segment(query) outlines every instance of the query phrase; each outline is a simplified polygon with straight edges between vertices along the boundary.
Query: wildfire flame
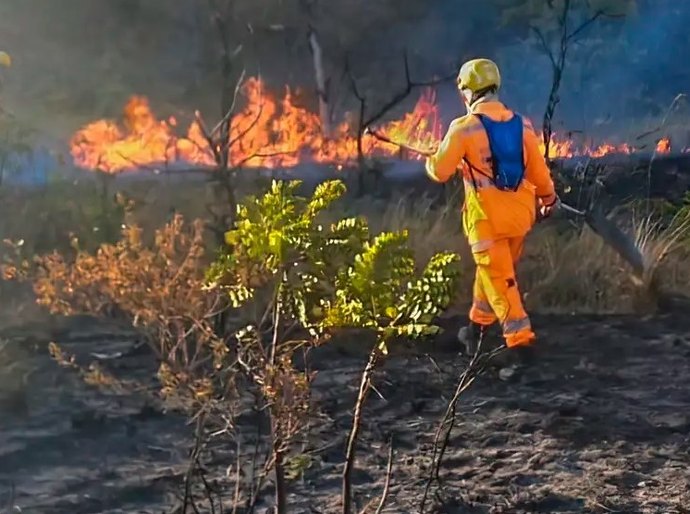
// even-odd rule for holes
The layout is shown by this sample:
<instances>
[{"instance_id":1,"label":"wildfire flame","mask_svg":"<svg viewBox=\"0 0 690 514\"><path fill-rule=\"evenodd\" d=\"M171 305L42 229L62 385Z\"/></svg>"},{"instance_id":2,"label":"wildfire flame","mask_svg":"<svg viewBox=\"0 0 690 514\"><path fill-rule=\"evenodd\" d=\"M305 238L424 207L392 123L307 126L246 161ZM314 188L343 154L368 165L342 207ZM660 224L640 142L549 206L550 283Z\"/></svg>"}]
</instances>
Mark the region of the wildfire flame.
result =
<instances>
[{"instance_id":1,"label":"wildfire flame","mask_svg":"<svg viewBox=\"0 0 690 514\"><path fill-rule=\"evenodd\" d=\"M662 139L658 141L656 148L656 153L670 153L671 151L671 143L669 138L662 138Z\"/></svg>"},{"instance_id":2,"label":"wildfire flame","mask_svg":"<svg viewBox=\"0 0 690 514\"><path fill-rule=\"evenodd\" d=\"M262 80L251 78L242 86L247 106L233 117L230 136L230 162L236 166L273 168L290 167L305 161L345 165L358 159L358 143L351 123L344 121L333 128L333 134L327 139L323 136L320 119L317 115L295 104L289 87L280 103L266 92ZM70 142L72 158L77 166L109 173L179 162L205 166L213 166L213 155L200 127L196 121L191 123L185 136L176 135L177 120L172 117L166 121L158 120L154 115L146 98L134 95L124 108L124 121L122 129L114 120L99 120L88 124L75 133ZM421 148L428 148L441 138L442 129L433 90L429 89L423 92L412 112L405 115L401 120L391 122L382 128L399 140L410 142ZM396 146L380 142L368 135L362 135L362 154L394 155L400 151Z\"/></svg>"},{"instance_id":3,"label":"wildfire flame","mask_svg":"<svg viewBox=\"0 0 690 514\"><path fill-rule=\"evenodd\" d=\"M329 139L324 137L319 116L296 104L291 90L287 88L281 101L268 93L260 79L251 78L242 86L245 107L233 116L230 134L229 160L232 165L253 168L291 167L306 161L344 165L355 162L359 156L356 124L345 120L333 128ZM132 96L125 106L122 127L115 120L99 120L88 124L76 132L70 141L71 153L76 165L82 168L112 173L150 167L157 168L176 163L204 166L214 166L213 153L197 121L190 124L184 136L179 135L177 119L159 120L153 113L148 100L141 96ZM442 136L442 126L434 90L428 89L423 91L413 110L398 120L390 122L379 129L392 140L399 141L420 149L436 147ZM614 145L606 143L598 146L578 147L572 140L554 135L548 152L552 158L566 158L585 155L597 158L612 153L630 154L634 150L626 144ZM400 154L400 149L393 145L381 142L368 135L362 135L361 150L364 155L392 156ZM656 148L657 153L671 152L670 140L662 138ZM422 158L417 155L405 155L404 158Z\"/></svg>"},{"instance_id":4,"label":"wildfire flame","mask_svg":"<svg viewBox=\"0 0 690 514\"><path fill-rule=\"evenodd\" d=\"M615 144L607 143L603 143L597 146L593 145L586 145L578 148L574 141L562 137L556 134L552 138L549 150L549 157L553 159L560 158L587 157L598 158L610 154L627 155L636 152L635 148L626 143ZM655 152L658 154L667 154L671 153L671 144L669 138L663 138L656 143ZM540 143L540 151L544 153L545 147L544 143Z\"/></svg>"}]
</instances>

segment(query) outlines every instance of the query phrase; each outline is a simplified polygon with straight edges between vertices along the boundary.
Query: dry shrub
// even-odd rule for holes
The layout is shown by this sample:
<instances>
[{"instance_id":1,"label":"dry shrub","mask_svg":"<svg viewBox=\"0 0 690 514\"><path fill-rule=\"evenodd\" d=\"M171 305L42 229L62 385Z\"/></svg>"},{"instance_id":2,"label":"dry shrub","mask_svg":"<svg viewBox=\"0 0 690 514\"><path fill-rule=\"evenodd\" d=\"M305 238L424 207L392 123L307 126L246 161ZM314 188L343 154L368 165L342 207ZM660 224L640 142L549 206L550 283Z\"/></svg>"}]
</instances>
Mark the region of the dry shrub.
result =
<instances>
[{"instance_id":1,"label":"dry shrub","mask_svg":"<svg viewBox=\"0 0 690 514\"><path fill-rule=\"evenodd\" d=\"M527 298L526 303L533 310L580 312L628 312L634 309L634 300L646 287L633 288L628 267L591 232L573 227L562 229L558 222L549 221L537 226L528 239L519 269L520 286ZM0 237L25 241L24 256L58 249L69 250L67 234L75 234L84 248L93 249L104 241L101 190L97 181L81 181L75 185L70 182L53 184L42 190L5 190L0 205ZM474 266L461 230L460 200L440 204L431 198L406 196L390 200L382 200L369 197L347 200L343 208L349 213L367 216L372 232L408 230L410 246L418 262L425 262L436 252L449 250L462 255L461 294L452 308L463 312L471 301L471 284ZM205 180L160 176L150 180L120 180L112 183L111 197L120 192L135 202L126 217L142 228L143 234L150 234L177 213L183 213L187 219L204 216L212 195ZM683 256L687 254L688 238L680 238L682 223L675 223L673 230L650 219L636 223L630 233L638 232L638 242L644 246L649 262L653 262L655 281L668 288L690 291L690 280ZM20 295L3 285L3 306L6 310ZM256 179L248 180L241 187L243 192L256 189ZM26 311L29 318L36 314L17 304L12 312ZM121 213L115 211L110 218L119 225ZM664 251L665 241L677 240Z\"/></svg>"},{"instance_id":2,"label":"dry shrub","mask_svg":"<svg viewBox=\"0 0 690 514\"><path fill-rule=\"evenodd\" d=\"M18 187L3 187L0 191L0 240L22 241L21 255L28 260L37 255L57 251L65 255L74 253L71 243L76 238L81 249L94 252L104 243L114 243L120 238L122 227L126 224L139 226L145 245L152 243L155 230L171 220L178 213L189 219L203 218L209 195L204 180L181 181L159 177L154 179L133 179L116 177L101 182L92 176L75 180L60 180L43 187L28 188ZM47 322L40 310L36 309L31 288L15 282L0 281L0 301L3 307L0 311L0 326L5 327L34 321L38 318ZM6 248L0 250L0 255L8 253ZM15 248L9 256L15 260Z\"/></svg>"},{"instance_id":3,"label":"dry shrub","mask_svg":"<svg viewBox=\"0 0 690 514\"><path fill-rule=\"evenodd\" d=\"M124 319L143 332L160 362L159 376L165 393L189 391L197 399L209 396L211 383L204 375L211 365L221 366L227 350L224 339L216 330L217 316L228 306L224 295L204 288L204 271L206 263L203 222L199 219L187 225L181 215L175 215L172 220L156 231L151 246L142 242L142 231L137 225L128 225L123 228L120 240L113 244L102 244L94 253L80 249L78 240L72 239L73 253L67 255L57 252L36 256L33 260L3 265L4 279L30 280L38 303L54 314L67 315L84 314L96 316L114 316Z\"/></svg>"}]
</instances>

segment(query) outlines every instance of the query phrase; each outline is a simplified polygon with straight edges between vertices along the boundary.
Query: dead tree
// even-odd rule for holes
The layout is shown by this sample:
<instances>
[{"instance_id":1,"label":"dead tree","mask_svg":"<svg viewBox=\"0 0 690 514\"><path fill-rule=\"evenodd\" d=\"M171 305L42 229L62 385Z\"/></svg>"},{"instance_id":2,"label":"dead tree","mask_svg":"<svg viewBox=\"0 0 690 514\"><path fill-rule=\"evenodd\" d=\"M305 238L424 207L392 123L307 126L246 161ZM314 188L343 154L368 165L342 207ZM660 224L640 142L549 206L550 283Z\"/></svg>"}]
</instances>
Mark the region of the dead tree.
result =
<instances>
[{"instance_id":1,"label":"dead tree","mask_svg":"<svg viewBox=\"0 0 690 514\"><path fill-rule=\"evenodd\" d=\"M214 191L219 195L218 199L222 206L220 211L216 211L210 206L208 210L213 220L210 227L219 240L220 245L223 241L223 234L232 224L237 205L236 182L236 168L230 159L231 148L237 141L231 137L230 132L233 115L235 111L237 98L244 79L244 71L233 88L234 93L226 111L219 122L210 130L199 112L195 113L196 121L206 141L215 162L215 167L209 179L218 186Z\"/></svg>"},{"instance_id":2,"label":"dead tree","mask_svg":"<svg viewBox=\"0 0 690 514\"><path fill-rule=\"evenodd\" d=\"M319 113L322 133L325 139L329 139L332 135L329 87L329 81L326 76L324 66L322 49L316 31L309 25L308 34L308 40L313 59L318 98L319 100Z\"/></svg>"},{"instance_id":3,"label":"dead tree","mask_svg":"<svg viewBox=\"0 0 690 514\"><path fill-rule=\"evenodd\" d=\"M243 69L237 79L237 61L243 49L243 43L235 43L230 40L231 26L230 28L231 12L234 4L233 0L207 0L212 20L220 45L220 72L221 77L220 92L220 120L212 130L208 130L199 113L196 113L197 122L209 146L215 162L215 169L210 179L218 186L215 190L223 207L219 213L209 209L214 220L212 229L219 234L222 242L222 234L232 223L237 204L237 199L235 179L236 169L231 160L230 148L236 142L231 140L232 122L238 95L246 72Z\"/></svg>"},{"instance_id":4,"label":"dead tree","mask_svg":"<svg viewBox=\"0 0 690 514\"><path fill-rule=\"evenodd\" d=\"M451 80L455 78L456 72L454 71L439 78L422 81L412 81L407 51L403 55L405 86L388 101L367 117L368 102L367 98L358 86L357 81L352 71L349 57L345 63L345 72L349 80L352 93L359 103L357 129L356 135L359 171L358 176L358 194L363 195L365 191L365 178L369 171L364 158L363 138L368 128L379 122L392 110L405 100L411 94L414 89L425 87L432 87Z\"/></svg>"},{"instance_id":5,"label":"dead tree","mask_svg":"<svg viewBox=\"0 0 690 514\"><path fill-rule=\"evenodd\" d=\"M593 24L602 17L616 17L617 15L609 14L599 9L573 29L571 28L570 17L573 6L572 0L563 0L561 11L557 14L558 32L558 40L557 45L550 44L544 32L537 27L531 27L547 57L549 58L552 70L552 82L544 115L542 129L545 148L544 153L545 160L550 163L549 154L553 132L552 123L555 111L560 101L559 93L567 61L568 54L574 42ZM547 2L548 9L556 10L555 3Z\"/></svg>"}]
</instances>

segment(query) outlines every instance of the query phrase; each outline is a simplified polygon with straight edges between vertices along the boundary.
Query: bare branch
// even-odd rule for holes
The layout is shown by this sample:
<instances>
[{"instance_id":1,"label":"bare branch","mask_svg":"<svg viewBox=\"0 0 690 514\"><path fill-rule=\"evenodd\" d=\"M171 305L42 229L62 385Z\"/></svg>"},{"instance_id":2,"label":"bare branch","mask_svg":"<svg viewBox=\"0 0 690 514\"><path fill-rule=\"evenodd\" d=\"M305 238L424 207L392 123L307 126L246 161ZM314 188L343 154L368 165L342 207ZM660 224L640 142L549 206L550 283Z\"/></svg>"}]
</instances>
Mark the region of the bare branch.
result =
<instances>
[{"instance_id":1,"label":"bare branch","mask_svg":"<svg viewBox=\"0 0 690 514\"><path fill-rule=\"evenodd\" d=\"M368 361L361 375L359 389L353 413L353 419L347 441L346 452L346 458L342 476L342 492L341 496L342 506L342 514L350 514L352 509L352 472L354 468L356 451L356 445L359 432L361 428L362 412L365 400L371 387L371 381L374 371L377 366L380 355L377 345L370 352Z\"/></svg>"},{"instance_id":2,"label":"bare branch","mask_svg":"<svg viewBox=\"0 0 690 514\"><path fill-rule=\"evenodd\" d=\"M661 132L665 127L667 123L669 117L674 108L681 102L679 101L686 99L687 95L683 93L676 95L676 96L668 107L661 124L655 128L644 132L634 138L639 141L650 135Z\"/></svg>"},{"instance_id":3,"label":"bare branch","mask_svg":"<svg viewBox=\"0 0 690 514\"><path fill-rule=\"evenodd\" d=\"M225 13L222 13L220 8L215 0L207 0L211 9L213 21L216 27L217 32L223 48L223 59L226 61L231 61L239 53L238 51L232 52L230 50L230 46L227 34L226 25L224 21Z\"/></svg>"},{"instance_id":4,"label":"bare branch","mask_svg":"<svg viewBox=\"0 0 690 514\"><path fill-rule=\"evenodd\" d=\"M225 115L210 132L210 136L213 137L220 130L223 125L229 121L234 113L237 99L240 90L243 84L246 72L244 68L237 82L234 90L232 102L228 110Z\"/></svg>"},{"instance_id":5,"label":"bare branch","mask_svg":"<svg viewBox=\"0 0 690 514\"><path fill-rule=\"evenodd\" d=\"M221 155L216 143L210 133L199 111L195 111L195 119L205 140L206 140L213 154L215 160L218 164L221 160Z\"/></svg>"},{"instance_id":6,"label":"bare branch","mask_svg":"<svg viewBox=\"0 0 690 514\"><path fill-rule=\"evenodd\" d=\"M128 162L133 166L138 169L143 170L154 172L159 169L158 167L149 165L142 163L137 162L128 156L120 152L115 153L123 159ZM110 173L105 172L106 175L110 175ZM167 169L167 163L166 166Z\"/></svg>"},{"instance_id":7,"label":"bare branch","mask_svg":"<svg viewBox=\"0 0 690 514\"><path fill-rule=\"evenodd\" d=\"M353 73L352 73L349 56L347 56L345 62L344 72L349 80L353 93L360 102L364 102L365 100L358 87Z\"/></svg>"},{"instance_id":8,"label":"bare branch","mask_svg":"<svg viewBox=\"0 0 690 514\"><path fill-rule=\"evenodd\" d=\"M198 470L198 474L202 481L207 500L211 509L211 514L216 514L215 501L213 497L213 489L209 483L206 478L205 473L201 466L201 463L197 455L196 464ZM222 506L222 497L219 504Z\"/></svg>"},{"instance_id":9,"label":"bare branch","mask_svg":"<svg viewBox=\"0 0 690 514\"><path fill-rule=\"evenodd\" d=\"M549 46L543 33L538 27L530 27L535 34L539 40L542 47L545 53L550 60L553 67L556 68L557 66L556 60L552 50Z\"/></svg>"},{"instance_id":10,"label":"bare branch","mask_svg":"<svg viewBox=\"0 0 690 514\"><path fill-rule=\"evenodd\" d=\"M431 87L446 82L455 78L455 72L451 73L440 78L418 82L411 80L409 64L407 53L404 53L404 65L406 81L406 87L395 95L376 112L367 119L362 125L368 127L383 118L386 114L409 96L413 89L421 87Z\"/></svg>"},{"instance_id":11,"label":"bare branch","mask_svg":"<svg viewBox=\"0 0 690 514\"><path fill-rule=\"evenodd\" d=\"M259 110L255 118L246 128L233 138L229 140L227 145L227 149L233 148L235 144L239 141L243 140L248 133L255 128L261 118L261 116L263 113L264 104L263 99L263 92L261 95Z\"/></svg>"},{"instance_id":12,"label":"bare branch","mask_svg":"<svg viewBox=\"0 0 690 514\"><path fill-rule=\"evenodd\" d=\"M412 82L411 80L408 55L407 50L406 48L403 53L404 66L405 78L408 85Z\"/></svg>"},{"instance_id":13,"label":"bare branch","mask_svg":"<svg viewBox=\"0 0 690 514\"><path fill-rule=\"evenodd\" d=\"M566 36L566 41L570 42L576 38L580 34L601 17L605 15L604 11L599 10L587 20L584 22L570 34Z\"/></svg>"},{"instance_id":14,"label":"bare branch","mask_svg":"<svg viewBox=\"0 0 690 514\"><path fill-rule=\"evenodd\" d=\"M393 436L391 436L389 443L389 453L383 492L382 493L381 499L375 514L382 514L383 510L384 509L389 495L390 489L390 485L392 473L394 450Z\"/></svg>"},{"instance_id":15,"label":"bare branch","mask_svg":"<svg viewBox=\"0 0 690 514\"><path fill-rule=\"evenodd\" d=\"M237 434L236 464L234 497L233 502L233 507L232 514L237 514L237 510L239 506L240 501L241 481L241 457L242 455L240 438ZM250 485L251 490L252 485Z\"/></svg>"},{"instance_id":16,"label":"bare branch","mask_svg":"<svg viewBox=\"0 0 690 514\"><path fill-rule=\"evenodd\" d=\"M367 104L366 99L359 89L355 78L350 66L349 56L346 56L344 72L349 80L352 91L359 102L359 106L357 122L357 159L360 170L360 172L357 176L359 186L358 193L363 195L365 187L364 179L365 163L363 141L363 136L366 130L366 126L364 122L364 118Z\"/></svg>"},{"instance_id":17,"label":"bare branch","mask_svg":"<svg viewBox=\"0 0 690 514\"><path fill-rule=\"evenodd\" d=\"M233 165L238 168L255 158L268 158L295 154L299 150L291 150L289 151L279 151L267 153L263 153L257 152L250 155L244 158L237 163Z\"/></svg>"}]
</instances>

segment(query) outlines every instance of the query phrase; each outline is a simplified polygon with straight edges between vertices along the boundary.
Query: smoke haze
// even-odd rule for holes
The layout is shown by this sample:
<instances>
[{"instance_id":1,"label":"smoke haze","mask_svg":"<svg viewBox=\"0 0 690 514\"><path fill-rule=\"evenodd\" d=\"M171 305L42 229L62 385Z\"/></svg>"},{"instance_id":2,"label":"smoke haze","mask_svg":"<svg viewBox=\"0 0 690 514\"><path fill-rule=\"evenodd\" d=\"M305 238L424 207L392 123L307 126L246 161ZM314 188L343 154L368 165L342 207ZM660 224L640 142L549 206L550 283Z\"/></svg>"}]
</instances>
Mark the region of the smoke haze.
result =
<instances>
[{"instance_id":1,"label":"smoke haze","mask_svg":"<svg viewBox=\"0 0 690 514\"><path fill-rule=\"evenodd\" d=\"M64 143L79 126L98 117L117 117L130 94L148 95L157 114L188 119L195 108L217 113L219 101L218 40L206 3L194 0L4 0L0 6L0 47L13 54L15 65L2 76L4 105L55 144ZM286 84L303 87L303 101L316 109L316 97L306 32L309 25L315 26L321 38L333 86L342 110L356 107L341 73L347 55L360 85L374 104L384 100L403 85L402 52L408 48L413 76L419 79L450 72L465 58L490 56L500 63L504 77L504 100L539 123L551 82L550 63L533 40L524 40L528 32L524 24L506 25L501 22L502 12L489 1L423 0L334 1L329 3L240 0L235 2L231 39L243 45L242 64L249 74L260 73L278 94ZM638 14L622 20L607 20L590 28L584 35L587 44L574 45L562 89L556 124L563 129L613 133L634 120L661 115L674 96L690 89L690 73L682 63L690 45L686 29L690 20L690 2L638 1ZM438 89L445 123L462 111L451 83Z\"/></svg>"}]
</instances>

